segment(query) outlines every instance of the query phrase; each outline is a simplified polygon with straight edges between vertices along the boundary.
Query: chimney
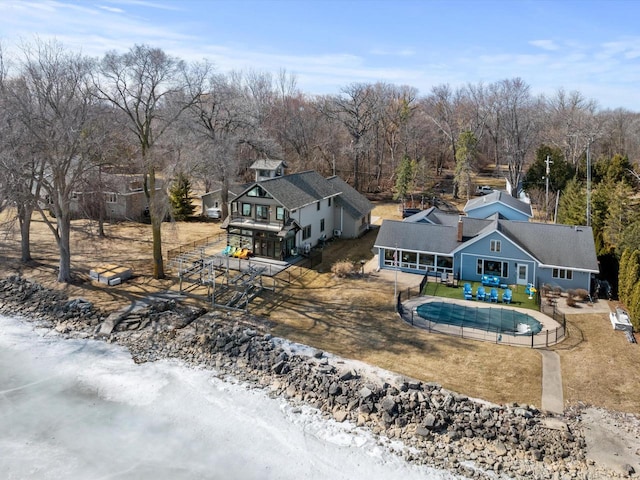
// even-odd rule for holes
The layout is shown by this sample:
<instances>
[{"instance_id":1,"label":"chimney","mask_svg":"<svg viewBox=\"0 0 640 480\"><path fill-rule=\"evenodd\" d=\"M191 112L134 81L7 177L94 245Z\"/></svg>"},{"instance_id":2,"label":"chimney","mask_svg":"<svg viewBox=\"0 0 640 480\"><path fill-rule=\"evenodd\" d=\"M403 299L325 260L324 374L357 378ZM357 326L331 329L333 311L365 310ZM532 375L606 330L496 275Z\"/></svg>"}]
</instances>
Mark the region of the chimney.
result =
<instances>
[{"instance_id":1,"label":"chimney","mask_svg":"<svg viewBox=\"0 0 640 480\"><path fill-rule=\"evenodd\" d=\"M463 236L463 226L462 215L459 215L459 218L457 228L457 240L458 242L462 242Z\"/></svg>"}]
</instances>

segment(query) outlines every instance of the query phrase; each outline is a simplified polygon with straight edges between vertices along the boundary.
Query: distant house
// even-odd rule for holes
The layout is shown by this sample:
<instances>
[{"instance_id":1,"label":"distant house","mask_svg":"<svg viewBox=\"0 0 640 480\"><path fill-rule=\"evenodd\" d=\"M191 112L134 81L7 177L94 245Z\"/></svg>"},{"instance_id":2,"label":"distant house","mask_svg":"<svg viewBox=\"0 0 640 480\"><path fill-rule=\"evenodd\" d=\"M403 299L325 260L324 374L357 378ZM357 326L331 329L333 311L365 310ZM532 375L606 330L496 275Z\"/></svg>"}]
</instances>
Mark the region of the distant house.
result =
<instances>
[{"instance_id":1,"label":"distant house","mask_svg":"<svg viewBox=\"0 0 640 480\"><path fill-rule=\"evenodd\" d=\"M143 189L143 176L139 174L115 174L102 172L99 179L93 178L80 189L72 193L71 210L72 218L87 218L98 219L100 214L100 208L104 213L104 219L108 221L119 221L126 220L139 222L148 219L148 202ZM156 179L156 190L161 191L164 187L161 179Z\"/></svg>"},{"instance_id":2,"label":"distant house","mask_svg":"<svg viewBox=\"0 0 640 480\"><path fill-rule=\"evenodd\" d=\"M469 217L478 218L488 218L497 214L498 218L519 221L528 221L533 217L531 205L523 201L512 196L505 191L493 190L493 191L481 197L477 197L469 200L466 204L463 210Z\"/></svg>"},{"instance_id":3,"label":"distant house","mask_svg":"<svg viewBox=\"0 0 640 480\"><path fill-rule=\"evenodd\" d=\"M218 187L200 196L201 204L201 215L205 215L206 211L211 208L217 208L221 209L224 202L222 198L222 187ZM245 190L248 184L233 184L228 187L228 202L234 201L238 194L239 194Z\"/></svg>"},{"instance_id":4,"label":"distant house","mask_svg":"<svg viewBox=\"0 0 640 480\"><path fill-rule=\"evenodd\" d=\"M281 259L309 250L316 245L336 236L354 238L363 234L369 227L373 205L363 196L337 177L324 178L314 170L285 175L282 162L273 161L269 163L260 160L251 166L256 172L256 181L250 184L230 202L229 215L222 225L228 231L228 241L230 245L249 249L254 255Z\"/></svg>"},{"instance_id":5,"label":"distant house","mask_svg":"<svg viewBox=\"0 0 640 480\"><path fill-rule=\"evenodd\" d=\"M502 219L497 212L490 218L477 218L447 214L434 207L402 221L384 220L374 244L378 251L379 268L398 269L402 271L425 274L451 273L463 280L479 281L482 275L496 275L502 284L532 284L538 287L543 284L558 286L564 289L583 288L590 292L592 275L599 272L592 231L590 227L539 223Z\"/></svg>"}]
</instances>

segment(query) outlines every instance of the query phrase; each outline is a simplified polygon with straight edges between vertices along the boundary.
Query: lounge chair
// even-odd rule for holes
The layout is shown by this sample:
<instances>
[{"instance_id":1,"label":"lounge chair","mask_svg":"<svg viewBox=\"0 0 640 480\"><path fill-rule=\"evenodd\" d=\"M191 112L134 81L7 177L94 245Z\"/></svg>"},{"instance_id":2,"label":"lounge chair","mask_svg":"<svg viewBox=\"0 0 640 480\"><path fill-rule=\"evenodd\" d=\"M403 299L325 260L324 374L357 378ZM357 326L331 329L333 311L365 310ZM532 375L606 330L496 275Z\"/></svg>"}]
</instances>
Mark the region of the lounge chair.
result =
<instances>
[{"instance_id":1,"label":"lounge chair","mask_svg":"<svg viewBox=\"0 0 640 480\"><path fill-rule=\"evenodd\" d=\"M465 283L463 289L463 294L465 299L468 300L472 300L473 298L472 289L470 284L469 283Z\"/></svg>"},{"instance_id":2,"label":"lounge chair","mask_svg":"<svg viewBox=\"0 0 640 480\"><path fill-rule=\"evenodd\" d=\"M507 288L503 293L502 295L502 299L503 303L507 303L510 304L512 300L512 290Z\"/></svg>"},{"instance_id":3,"label":"lounge chair","mask_svg":"<svg viewBox=\"0 0 640 480\"><path fill-rule=\"evenodd\" d=\"M498 292L496 288L492 288L490 291L490 295L489 298L490 302L498 302Z\"/></svg>"},{"instance_id":4,"label":"lounge chair","mask_svg":"<svg viewBox=\"0 0 640 480\"><path fill-rule=\"evenodd\" d=\"M476 299L479 301L484 301L486 298L486 292L484 288L485 287L479 286L476 293Z\"/></svg>"},{"instance_id":5,"label":"lounge chair","mask_svg":"<svg viewBox=\"0 0 640 480\"><path fill-rule=\"evenodd\" d=\"M482 285L485 286L498 287L500 284L500 280L498 276L492 275L482 275L481 280Z\"/></svg>"},{"instance_id":6,"label":"lounge chair","mask_svg":"<svg viewBox=\"0 0 640 480\"><path fill-rule=\"evenodd\" d=\"M222 255L224 255L226 256L230 254L233 248L231 245L227 245L225 249L222 251Z\"/></svg>"},{"instance_id":7,"label":"lounge chair","mask_svg":"<svg viewBox=\"0 0 640 480\"><path fill-rule=\"evenodd\" d=\"M241 259L246 259L251 255L251 251L249 249L245 248L236 256Z\"/></svg>"}]
</instances>

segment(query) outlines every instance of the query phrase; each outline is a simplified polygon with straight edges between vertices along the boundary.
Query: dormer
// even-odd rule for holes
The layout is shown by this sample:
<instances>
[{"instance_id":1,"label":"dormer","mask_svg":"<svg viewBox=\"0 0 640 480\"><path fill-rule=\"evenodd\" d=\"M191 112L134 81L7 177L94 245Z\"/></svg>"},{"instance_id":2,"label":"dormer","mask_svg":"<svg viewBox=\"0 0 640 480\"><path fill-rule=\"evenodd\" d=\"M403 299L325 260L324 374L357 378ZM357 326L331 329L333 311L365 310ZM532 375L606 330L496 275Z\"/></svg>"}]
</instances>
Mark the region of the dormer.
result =
<instances>
[{"instance_id":1,"label":"dormer","mask_svg":"<svg viewBox=\"0 0 640 480\"><path fill-rule=\"evenodd\" d=\"M285 175L284 171L287 167L286 163L281 160L265 159L256 160L256 161L249 167L255 171L255 181L257 182Z\"/></svg>"}]
</instances>

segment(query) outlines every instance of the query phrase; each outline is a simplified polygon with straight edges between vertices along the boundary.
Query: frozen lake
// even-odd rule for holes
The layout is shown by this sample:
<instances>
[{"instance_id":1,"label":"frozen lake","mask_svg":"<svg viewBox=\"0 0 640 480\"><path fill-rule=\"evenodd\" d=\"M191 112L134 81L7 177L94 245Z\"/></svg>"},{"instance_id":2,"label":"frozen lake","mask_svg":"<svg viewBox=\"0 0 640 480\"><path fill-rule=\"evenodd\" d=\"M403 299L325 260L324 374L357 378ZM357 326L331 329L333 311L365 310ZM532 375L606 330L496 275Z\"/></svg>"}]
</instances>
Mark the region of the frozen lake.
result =
<instances>
[{"instance_id":1,"label":"frozen lake","mask_svg":"<svg viewBox=\"0 0 640 480\"><path fill-rule=\"evenodd\" d=\"M0 316L0 471L3 479L154 479L347 479L351 480L396 479L440 480L458 478L446 472L410 465L381 445L367 432L347 424L324 420L312 409L294 409L282 400L269 398L264 391L217 379L210 371L196 370L168 361L136 365L124 349L98 341L63 339L15 319Z\"/></svg>"}]
</instances>

